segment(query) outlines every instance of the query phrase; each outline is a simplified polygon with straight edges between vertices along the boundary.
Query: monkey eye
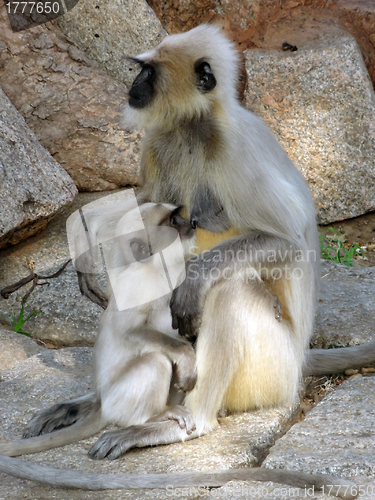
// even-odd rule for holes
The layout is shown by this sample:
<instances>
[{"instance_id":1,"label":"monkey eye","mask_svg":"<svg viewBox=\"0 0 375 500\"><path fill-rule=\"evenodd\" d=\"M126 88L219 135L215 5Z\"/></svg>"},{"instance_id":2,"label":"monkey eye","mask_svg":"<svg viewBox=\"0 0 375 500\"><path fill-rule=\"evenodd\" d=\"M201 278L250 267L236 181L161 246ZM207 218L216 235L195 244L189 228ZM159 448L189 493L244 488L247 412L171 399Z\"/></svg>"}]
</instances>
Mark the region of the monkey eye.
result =
<instances>
[{"instance_id":1,"label":"monkey eye","mask_svg":"<svg viewBox=\"0 0 375 500\"><path fill-rule=\"evenodd\" d=\"M151 249L148 244L143 240L139 238L134 238L130 243L130 247L132 251L134 257L136 261L143 261L146 259L150 258L152 256Z\"/></svg>"},{"instance_id":2,"label":"monkey eye","mask_svg":"<svg viewBox=\"0 0 375 500\"><path fill-rule=\"evenodd\" d=\"M195 63L194 67L197 77L197 86L201 93L207 93L214 89L217 83L216 79L208 62L199 60Z\"/></svg>"}]
</instances>

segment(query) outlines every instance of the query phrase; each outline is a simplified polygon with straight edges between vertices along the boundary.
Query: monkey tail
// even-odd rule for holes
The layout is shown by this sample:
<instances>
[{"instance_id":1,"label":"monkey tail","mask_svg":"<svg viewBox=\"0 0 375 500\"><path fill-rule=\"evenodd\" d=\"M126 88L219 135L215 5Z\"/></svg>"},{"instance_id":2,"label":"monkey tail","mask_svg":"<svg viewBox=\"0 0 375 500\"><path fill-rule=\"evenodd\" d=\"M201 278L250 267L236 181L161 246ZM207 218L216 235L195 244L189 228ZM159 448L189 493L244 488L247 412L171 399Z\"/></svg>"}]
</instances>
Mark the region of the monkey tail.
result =
<instances>
[{"instance_id":1,"label":"monkey tail","mask_svg":"<svg viewBox=\"0 0 375 500\"><path fill-rule=\"evenodd\" d=\"M52 432L52 433L15 441L8 443L0 443L0 453L9 457L35 453L70 444L92 436L104 428L105 424L101 418L101 414L100 409L93 409L86 417L74 424L68 427Z\"/></svg>"},{"instance_id":2,"label":"monkey tail","mask_svg":"<svg viewBox=\"0 0 375 500\"><path fill-rule=\"evenodd\" d=\"M310 349L307 354L303 371L303 376L314 375L325 375L344 371L349 368L358 368L375 362L375 341L373 341L360 346L335 349Z\"/></svg>"},{"instance_id":3,"label":"monkey tail","mask_svg":"<svg viewBox=\"0 0 375 500\"><path fill-rule=\"evenodd\" d=\"M54 469L18 459L10 458L0 454L0 471L19 478L35 481L49 486L75 488L89 490L122 489L157 488L192 487L221 487L229 481L236 480L270 481L302 488L313 487L320 489L329 488L330 494L349 500L355 499L359 491L355 484L349 481L327 475L316 475L285 470L261 468L252 468L232 469L224 471L202 472L190 472L166 474L148 474L144 475L132 474L117 475L113 474L102 474L84 473L77 471Z\"/></svg>"}]
</instances>

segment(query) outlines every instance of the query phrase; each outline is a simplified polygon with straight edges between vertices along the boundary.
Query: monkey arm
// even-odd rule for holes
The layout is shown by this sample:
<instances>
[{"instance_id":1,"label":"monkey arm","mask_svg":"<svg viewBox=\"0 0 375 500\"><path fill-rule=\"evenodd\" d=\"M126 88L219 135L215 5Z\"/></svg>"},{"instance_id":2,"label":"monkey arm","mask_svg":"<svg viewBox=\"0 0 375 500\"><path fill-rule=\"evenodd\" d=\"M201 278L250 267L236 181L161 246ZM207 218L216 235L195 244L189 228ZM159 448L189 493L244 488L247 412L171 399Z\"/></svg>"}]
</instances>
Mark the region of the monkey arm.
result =
<instances>
[{"instance_id":1,"label":"monkey arm","mask_svg":"<svg viewBox=\"0 0 375 500\"><path fill-rule=\"evenodd\" d=\"M196 337L200 323L205 296L210 288L221 279L230 279L237 272L246 272L246 278L262 283L262 279L269 278L279 278L286 274L295 261L298 255L303 262L303 245L277 236L253 230L250 234L228 239L211 249L189 259L186 263L186 279L173 293L171 301L172 324L173 328L178 328L181 335L191 339ZM276 295L275 298L276 319L280 320L280 309Z\"/></svg>"},{"instance_id":2,"label":"monkey arm","mask_svg":"<svg viewBox=\"0 0 375 500\"><path fill-rule=\"evenodd\" d=\"M167 356L173 365L176 380L175 384L176 388L185 392L192 390L196 383L197 376L195 352L191 344L187 341L183 339L169 336L151 328L143 326L132 331L132 341L135 341L143 346L141 349L142 354L149 352L160 352Z\"/></svg>"},{"instance_id":3,"label":"monkey arm","mask_svg":"<svg viewBox=\"0 0 375 500\"><path fill-rule=\"evenodd\" d=\"M84 272L78 270L79 268L79 260L78 258L76 264L78 283L81 294L85 296L104 310L108 307L108 295L99 287L96 277L95 272ZM113 221L118 221L123 216L126 211L126 205L122 204L118 204L118 209L116 205L109 205L106 209L100 208L95 208L85 213L85 218L89 220L93 218L99 220L102 216L103 220L101 225L106 227ZM84 260L83 270L92 266L93 271L95 271L94 258L88 251L80 258ZM139 207L148 201L145 193L141 192L137 195L136 200Z\"/></svg>"},{"instance_id":4,"label":"monkey arm","mask_svg":"<svg viewBox=\"0 0 375 500\"><path fill-rule=\"evenodd\" d=\"M103 291L98 284L96 280L95 275L87 273L83 273L77 270L77 275L79 287L81 294L87 297L93 302L101 307L105 310L108 305L108 297Z\"/></svg>"}]
</instances>

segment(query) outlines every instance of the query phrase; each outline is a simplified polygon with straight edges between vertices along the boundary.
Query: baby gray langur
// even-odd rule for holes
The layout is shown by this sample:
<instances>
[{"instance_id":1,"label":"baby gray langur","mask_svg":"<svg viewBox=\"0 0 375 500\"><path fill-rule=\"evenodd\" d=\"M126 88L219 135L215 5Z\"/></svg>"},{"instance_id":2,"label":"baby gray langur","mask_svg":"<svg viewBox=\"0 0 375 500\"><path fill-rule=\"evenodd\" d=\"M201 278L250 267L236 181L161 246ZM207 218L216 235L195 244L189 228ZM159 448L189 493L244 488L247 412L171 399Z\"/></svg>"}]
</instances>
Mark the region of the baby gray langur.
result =
<instances>
[{"instance_id":1,"label":"baby gray langur","mask_svg":"<svg viewBox=\"0 0 375 500\"><path fill-rule=\"evenodd\" d=\"M172 289L163 279L163 272L167 270L168 280L177 280L184 267L184 254L194 243L194 231L188 221L179 215L179 209L172 205L147 203L128 211L124 203L116 207L94 209L84 215L94 233L103 235L103 230L107 232L108 250L106 257L107 272L111 278L108 282L109 304L101 317L98 337L95 346L95 376L96 392L65 404L55 405L31 421L23 436L45 434L15 443L0 444L0 453L12 455L34 453L77 441L95 434L110 423L123 427L174 418L189 435L195 427L188 408L174 403L179 399L182 403L184 391L192 390L196 381L195 353L191 344L172 329L169 306ZM92 258L89 251L80 255L75 264L81 259L80 268L90 266ZM73 424L68 427L47 435L53 428ZM140 218L145 226L144 230L140 229Z\"/></svg>"}]
</instances>

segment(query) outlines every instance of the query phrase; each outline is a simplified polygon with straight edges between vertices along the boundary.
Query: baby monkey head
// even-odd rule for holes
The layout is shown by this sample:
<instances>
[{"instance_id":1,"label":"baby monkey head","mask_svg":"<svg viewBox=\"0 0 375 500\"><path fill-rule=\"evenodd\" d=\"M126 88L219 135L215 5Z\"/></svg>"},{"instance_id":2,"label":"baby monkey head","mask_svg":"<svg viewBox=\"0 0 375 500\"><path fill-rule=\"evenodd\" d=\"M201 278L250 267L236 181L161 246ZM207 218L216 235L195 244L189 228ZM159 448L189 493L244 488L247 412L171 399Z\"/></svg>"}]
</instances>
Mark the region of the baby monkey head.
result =
<instances>
[{"instance_id":1,"label":"baby monkey head","mask_svg":"<svg viewBox=\"0 0 375 500\"><path fill-rule=\"evenodd\" d=\"M194 243L195 233L189 221L181 216L180 212L182 208L169 204L164 204L146 203L128 212L119 220L116 229L116 240L118 245L122 251L122 265L127 265L136 262L142 264L147 264L152 262L153 256L160 254L162 252L167 255L170 261L174 262L174 252L178 261L183 259L187 251ZM120 262L116 262L117 267Z\"/></svg>"},{"instance_id":2,"label":"baby monkey head","mask_svg":"<svg viewBox=\"0 0 375 500\"><path fill-rule=\"evenodd\" d=\"M181 283L185 276L185 260L187 253L193 248L195 233L189 222L180 215L180 209L170 204L146 203L125 213L118 222L116 228L116 236L111 242L111 248L107 255L106 263L111 289L115 299L116 307L120 311L145 304L170 294ZM136 286L128 286L131 282Z\"/></svg>"}]
</instances>

